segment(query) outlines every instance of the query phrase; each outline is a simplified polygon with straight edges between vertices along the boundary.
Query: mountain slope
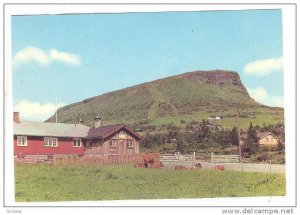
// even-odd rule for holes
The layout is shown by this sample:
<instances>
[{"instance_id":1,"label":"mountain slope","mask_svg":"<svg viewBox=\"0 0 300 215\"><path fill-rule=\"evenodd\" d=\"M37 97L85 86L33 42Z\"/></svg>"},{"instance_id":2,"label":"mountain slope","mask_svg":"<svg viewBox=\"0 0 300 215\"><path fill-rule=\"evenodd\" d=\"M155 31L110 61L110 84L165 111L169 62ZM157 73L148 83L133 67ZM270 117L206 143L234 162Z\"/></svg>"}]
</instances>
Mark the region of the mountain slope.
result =
<instances>
[{"instance_id":1,"label":"mountain slope","mask_svg":"<svg viewBox=\"0 0 300 215\"><path fill-rule=\"evenodd\" d=\"M87 125L93 125L93 118L97 115L102 116L104 123L116 123L123 122L132 124L146 122L152 124L159 124L178 123L186 120L195 119L201 120L213 115L222 115L229 120L236 116L237 108L246 116L253 119L261 114L259 121L263 115L267 117L265 123L283 121L283 109L266 107L254 101L249 95L246 89L243 85L238 74L239 73L229 71L216 70L212 71L196 71L161 79L108 93L65 106L58 110L58 116L59 122L77 122L81 117ZM56 116L53 116L46 121L54 121Z\"/></svg>"}]
</instances>

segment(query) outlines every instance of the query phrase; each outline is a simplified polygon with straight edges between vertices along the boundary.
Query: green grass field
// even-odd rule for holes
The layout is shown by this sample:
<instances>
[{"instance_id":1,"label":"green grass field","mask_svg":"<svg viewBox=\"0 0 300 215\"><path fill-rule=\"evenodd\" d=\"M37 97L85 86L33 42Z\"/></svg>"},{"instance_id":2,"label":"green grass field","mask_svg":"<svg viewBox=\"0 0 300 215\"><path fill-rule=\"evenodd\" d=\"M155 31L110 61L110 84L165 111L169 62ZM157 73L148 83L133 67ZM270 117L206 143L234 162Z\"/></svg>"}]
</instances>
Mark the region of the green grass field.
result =
<instances>
[{"instance_id":1,"label":"green grass field","mask_svg":"<svg viewBox=\"0 0 300 215\"><path fill-rule=\"evenodd\" d=\"M248 173L224 171L202 170L185 170L163 169L146 169L136 168L126 165L118 165L104 166L94 165L92 166L80 165L55 166L42 164L36 165L21 165L15 165L15 189L16 201L20 202L27 201L74 201L79 200L83 201L94 200L114 200L137 199L162 199L185 198L222 197L273 196L280 196L285 195L285 176L281 174Z\"/></svg>"}]
</instances>

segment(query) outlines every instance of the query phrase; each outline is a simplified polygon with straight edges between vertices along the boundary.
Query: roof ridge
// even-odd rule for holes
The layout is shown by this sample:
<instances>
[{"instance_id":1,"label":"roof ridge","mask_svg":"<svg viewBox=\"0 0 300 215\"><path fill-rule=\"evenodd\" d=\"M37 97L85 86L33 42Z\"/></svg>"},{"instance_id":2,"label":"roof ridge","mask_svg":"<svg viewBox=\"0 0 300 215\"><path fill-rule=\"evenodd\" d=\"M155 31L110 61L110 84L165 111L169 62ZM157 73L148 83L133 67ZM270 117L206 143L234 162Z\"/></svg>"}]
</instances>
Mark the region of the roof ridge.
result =
<instances>
[{"instance_id":1,"label":"roof ridge","mask_svg":"<svg viewBox=\"0 0 300 215\"><path fill-rule=\"evenodd\" d=\"M56 122L48 122L34 121L19 121L21 122L17 124L24 123L36 123L51 124L59 124L72 125L76 124L77 125L83 125L87 126L87 125L80 123L70 123Z\"/></svg>"},{"instance_id":2,"label":"roof ridge","mask_svg":"<svg viewBox=\"0 0 300 215\"><path fill-rule=\"evenodd\" d=\"M134 135L139 138L143 138L139 134L134 131L134 130L124 123L119 123L121 124L108 125L90 129L90 130L88 133L88 138L97 137L105 138L111 135L117 131L121 129L125 129L127 130Z\"/></svg>"},{"instance_id":3,"label":"roof ridge","mask_svg":"<svg viewBox=\"0 0 300 215\"><path fill-rule=\"evenodd\" d=\"M126 125L123 123L121 124L114 124L101 126L96 128L94 127L91 128L93 129L97 129L111 127L115 126Z\"/></svg>"}]
</instances>

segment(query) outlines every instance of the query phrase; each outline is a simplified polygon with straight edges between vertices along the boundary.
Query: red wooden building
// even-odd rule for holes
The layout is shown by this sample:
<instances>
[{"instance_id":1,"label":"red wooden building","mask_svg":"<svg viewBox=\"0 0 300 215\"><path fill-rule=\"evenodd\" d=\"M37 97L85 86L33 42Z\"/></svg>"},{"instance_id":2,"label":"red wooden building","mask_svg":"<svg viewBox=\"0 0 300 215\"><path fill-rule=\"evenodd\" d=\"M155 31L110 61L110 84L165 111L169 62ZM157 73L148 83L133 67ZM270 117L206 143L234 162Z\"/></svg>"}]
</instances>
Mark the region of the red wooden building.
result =
<instances>
[{"instance_id":1,"label":"red wooden building","mask_svg":"<svg viewBox=\"0 0 300 215\"><path fill-rule=\"evenodd\" d=\"M96 118L95 128L91 128L81 123L74 124L43 122L26 122L20 121L18 112L14 112L14 155L17 157L23 157L27 155L39 155L72 154L82 156L86 154L106 155L107 154L139 154L139 141L143 138L133 130L124 124L102 126L100 118Z\"/></svg>"}]
</instances>

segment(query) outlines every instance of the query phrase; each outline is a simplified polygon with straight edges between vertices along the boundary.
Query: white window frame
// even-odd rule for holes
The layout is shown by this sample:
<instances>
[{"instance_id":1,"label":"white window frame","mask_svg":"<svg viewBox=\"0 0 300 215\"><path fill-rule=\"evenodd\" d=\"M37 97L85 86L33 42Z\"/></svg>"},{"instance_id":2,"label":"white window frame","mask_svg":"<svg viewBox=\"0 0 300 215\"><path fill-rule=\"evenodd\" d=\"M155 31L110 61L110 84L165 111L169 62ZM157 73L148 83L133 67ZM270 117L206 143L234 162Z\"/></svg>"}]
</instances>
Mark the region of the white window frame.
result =
<instances>
[{"instance_id":1,"label":"white window frame","mask_svg":"<svg viewBox=\"0 0 300 215\"><path fill-rule=\"evenodd\" d=\"M73 147L81 147L82 145L82 140L79 138L74 138L73 141ZM78 144L79 142L79 146Z\"/></svg>"},{"instance_id":2,"label":"white window frame","mask_svg":"<svg viewBox=\"0 0 300 215\"><path fill-rule=\"evenodd\" d=\"M115 140L109 140L109 147L112 148L116 148L117 146L117 141Z\"/></svg>"},{"instance_id":3,"label":"white window frame","mask_svg":"<svg viewBox=\"0 0 300 215\"><path fill-rule=\"evenodd\" d=\"M28 136L17 136L17 146L28 146L27 137Z\"/></svg>"},{"instance_id":4,"label":"white window frame","mask_svg":"<svg viewBox=\"0 0 300 215\"><path fill-rule=\"evenodd\" d=\"M58 147L58 138L50 137L44 137L44 146L47 147Z\"/></svg>"}]
</instances>

